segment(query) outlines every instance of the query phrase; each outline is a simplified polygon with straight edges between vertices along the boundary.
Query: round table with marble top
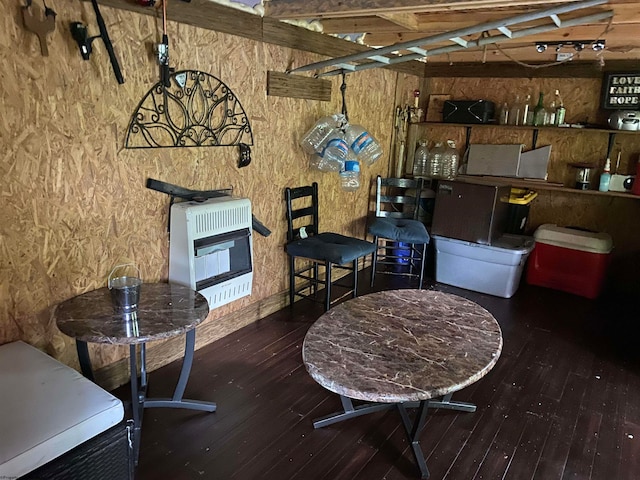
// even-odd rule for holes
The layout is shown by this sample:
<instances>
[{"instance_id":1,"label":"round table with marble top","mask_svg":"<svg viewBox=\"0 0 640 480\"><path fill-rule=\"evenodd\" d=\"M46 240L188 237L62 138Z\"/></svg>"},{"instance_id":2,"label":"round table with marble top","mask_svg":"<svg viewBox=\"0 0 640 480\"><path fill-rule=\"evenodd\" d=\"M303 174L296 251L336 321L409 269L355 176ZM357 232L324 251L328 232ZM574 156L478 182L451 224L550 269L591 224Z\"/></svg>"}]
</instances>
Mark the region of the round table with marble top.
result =
<instances>
[{"instance_id":1,"label":"round table with marble top","mask_svg":"<svg viewBox=\"0 0 640 480\"><path fill-rule=\"evenodd\" d=\"M361 415L397 406L423 478L429 478L428 470L418 442L428 408L444 408L473 412L476 405L451 400L452 394L477 381L487 374L497 362L502 349L502 332L492 314L474 302L458 296L437 291L404 289L379 292L349 300L324 313L310 328L305 337L302 354L306 369L317 383L341 397L343 410L314 421L314 426L318 428ZM419 407L415 420L410 422L406 407ZM355 408L352 402L354 399L368 402Z\"/></svg>"},{"instance_id":2,"label":"round table with marble top","mask_svg":"<svg viewBox=\"0 0 640 480\"><path fill-rule=\"evenodd\" d=\"M125 313L113 303L110 290L106 287L94 290L74 297L61 303L54 308L52 316L61 332L75 339L81 368L84 375L93 380L93 376L87 343L114 344L129 344L131 390L133 418L133 457L137 463L141 435L142 417L145 408L178 408L213 412L217 408L214 402L183 399L193 360L195 345L195 329L209 314L208 302L204 296L188 287L171 283L142 283L138 305L134 311ZM164 398L147 398L146 342L168 339L185 333L185 350L180 375L172 396ZM139 381L136 345L140 345L140 378Z\"/></svg>"}]
</instances>

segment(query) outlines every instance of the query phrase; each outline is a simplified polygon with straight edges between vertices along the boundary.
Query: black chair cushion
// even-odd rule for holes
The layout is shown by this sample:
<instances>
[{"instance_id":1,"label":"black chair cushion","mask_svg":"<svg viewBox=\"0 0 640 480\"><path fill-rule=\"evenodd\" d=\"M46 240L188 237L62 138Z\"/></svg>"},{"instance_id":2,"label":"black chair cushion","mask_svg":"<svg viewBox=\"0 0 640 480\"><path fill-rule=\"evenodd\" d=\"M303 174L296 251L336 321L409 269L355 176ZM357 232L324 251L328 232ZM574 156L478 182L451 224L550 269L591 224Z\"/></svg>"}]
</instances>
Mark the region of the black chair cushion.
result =
<instances>
[{"instance_id":1,"label":"black chair cushion","mask_svg":"<svg viewBox=\"0 0 640 480\"><path fill-rule=\"evenodd\" d=\"M355 238L329 232L325 232L303 239L294 240L286 245L286 252L290 255L296 257L303 257L323 261L328 261L334 264L340 265L351 262L360 257L373 253L375 246L373 243Z\"/></svg>"},{"instance_id":2,"label":"black chair cushion","mask_svg":"<svg viewBox=\"0 0 640 480\"><path fill-rule=\"evenodd\" d=\"M429 235L423 223L417 220L408 219L377 217L372 222L368 230L370 235L397 241L415 244L425 244L429 243L430 239Z\"/></svg>"}]
</instances>

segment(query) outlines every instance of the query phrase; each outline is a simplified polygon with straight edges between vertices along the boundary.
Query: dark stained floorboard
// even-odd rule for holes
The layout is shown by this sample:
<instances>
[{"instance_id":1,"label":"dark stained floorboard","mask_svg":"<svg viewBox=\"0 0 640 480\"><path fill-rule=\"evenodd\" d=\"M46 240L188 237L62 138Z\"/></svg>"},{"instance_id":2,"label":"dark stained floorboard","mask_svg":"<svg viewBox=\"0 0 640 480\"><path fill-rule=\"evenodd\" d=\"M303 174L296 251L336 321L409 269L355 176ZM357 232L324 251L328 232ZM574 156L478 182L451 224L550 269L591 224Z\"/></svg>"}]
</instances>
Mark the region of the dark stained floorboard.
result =
<instances>
[{"instance_id":1,"label":"dark stained floorboard","mask_svg":"<svg viewBox=\"0 0 640 480\"><path fill-rule=\"evenodd\" d=\"M597 301L523 284L513 299L504 299L442 285L428 286L460 295L477 302L493 313L503 330L504 346L500 360L487 376L453 396L479 405L476 413L431 411L420 440L433 480L537 479L636 480L640 477L640 386L637 319L631 300L605 297ZM215 401L219 408L214 414L170 409L145 410L137 480L192 480L196 479L271 480L397 480L418 478L417 469L396 409L392 409L314 430L311 420L341 409L339 398L316 384L307 374L300 357L305 331L322 312L321 306L303 300L197 351L185 397ZM163 396L172 391L181 366L178 361L149 374L150 396ZM378 276L375 289L415 288L415 282L388 276ZM369 292L367 271L360 278L360 295ZM128 385L113 392L127 401Z\"/></svg>"}]
</instances>

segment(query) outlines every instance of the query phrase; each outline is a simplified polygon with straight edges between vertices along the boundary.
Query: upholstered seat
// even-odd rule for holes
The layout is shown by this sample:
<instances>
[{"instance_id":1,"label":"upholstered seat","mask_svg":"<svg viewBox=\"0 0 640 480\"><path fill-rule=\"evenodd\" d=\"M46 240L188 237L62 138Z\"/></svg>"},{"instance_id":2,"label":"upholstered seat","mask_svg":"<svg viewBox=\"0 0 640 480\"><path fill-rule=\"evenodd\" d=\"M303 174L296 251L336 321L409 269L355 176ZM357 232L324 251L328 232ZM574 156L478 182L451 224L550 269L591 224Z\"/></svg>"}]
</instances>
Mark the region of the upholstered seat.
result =
<instances>
[{"instance_id":1,"label":"upholstered seat","mask_svg":"<svg viewBox=\"0 0 640 480\"><path fill-rule=\"evenodd\" d=\"M371 235L383 238L409 243L425 244L429 242L430 238L426 228L424 224L416 220L400 218L376 218L371 224L368 230Z\"/></svg>"},{"instance_id":2,"label":"upholstered seat","mask_svg":"<svg viewBox=\"0 0 640 480\"><path fill-rule=\"evenodd\" d=\"M350 262L365 255L372 253L372 244L362 240L334 233L326 232L308 238L295 240L286 245L287 254L295 256L310 258L326 261L340 265Z\"/></svg>"},{"instance_id":3,"label":"upholstered seat","mask_svg":"<svg viewBox=\"0 0 640 480\"><path fill-rule=\"evenodd\" d=\"M378 176L376 180L376 212L368 228L368 234L372 235L376 248L373 255L371 283L372 288L379 265L389 265L395 268L385 270L385 273L396 273L416 275L419 277L419 288L422 288L426 255L426 248L431 238L424 224L418 218L423 180L419 178L415 179L383 178Z\"/></svg>"},{"instance_id":4,"label":"upholstered seat","mask_svg":"<svg viewBox=\"0 0 640 480\"><path fill-rule=\"evenodd\" d=\"M354 298L357 294L358 268L358 259L373 253L375 248L373 243L360 239L331 232L319 233L318 220L318 186L315 182L310 186L285 189L285 200L287 204L288 234L285 248L290 260L290 304L294 305L296 295L316 301L318 287L324 285L325 289L323 300L325 311L331 307L332 268L346 269L352 272L353 282L349 290ZM306 263L299 269L296 264L296 259L307 259ZM324 265L324 279L321 275L319 265ZM296 286L296 278L300 283Z\"/></svg>"}]
</instances>

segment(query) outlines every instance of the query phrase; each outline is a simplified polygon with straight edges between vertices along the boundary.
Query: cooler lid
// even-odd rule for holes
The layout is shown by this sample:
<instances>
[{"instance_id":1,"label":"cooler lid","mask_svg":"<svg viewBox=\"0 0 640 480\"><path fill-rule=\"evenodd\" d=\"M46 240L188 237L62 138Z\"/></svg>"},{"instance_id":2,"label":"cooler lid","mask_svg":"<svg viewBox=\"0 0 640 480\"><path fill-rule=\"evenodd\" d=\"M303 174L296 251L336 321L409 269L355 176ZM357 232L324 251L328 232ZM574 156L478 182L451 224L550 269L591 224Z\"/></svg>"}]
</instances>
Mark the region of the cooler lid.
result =
<instances>
[{"instance_id":1,"label":"cooler lid","mask_svg":"<svg viewBox=\"0 0 640 480\"><path fill-rule=\"evenodd\" d=\"M612 237L609 234L601 232L592 232L580 230L572 228L562 227L552 224L542 224L534 233L534 237L536 242L577 250L594 253L610 253L613 247Z\"/></svg>"}]
</instances>

